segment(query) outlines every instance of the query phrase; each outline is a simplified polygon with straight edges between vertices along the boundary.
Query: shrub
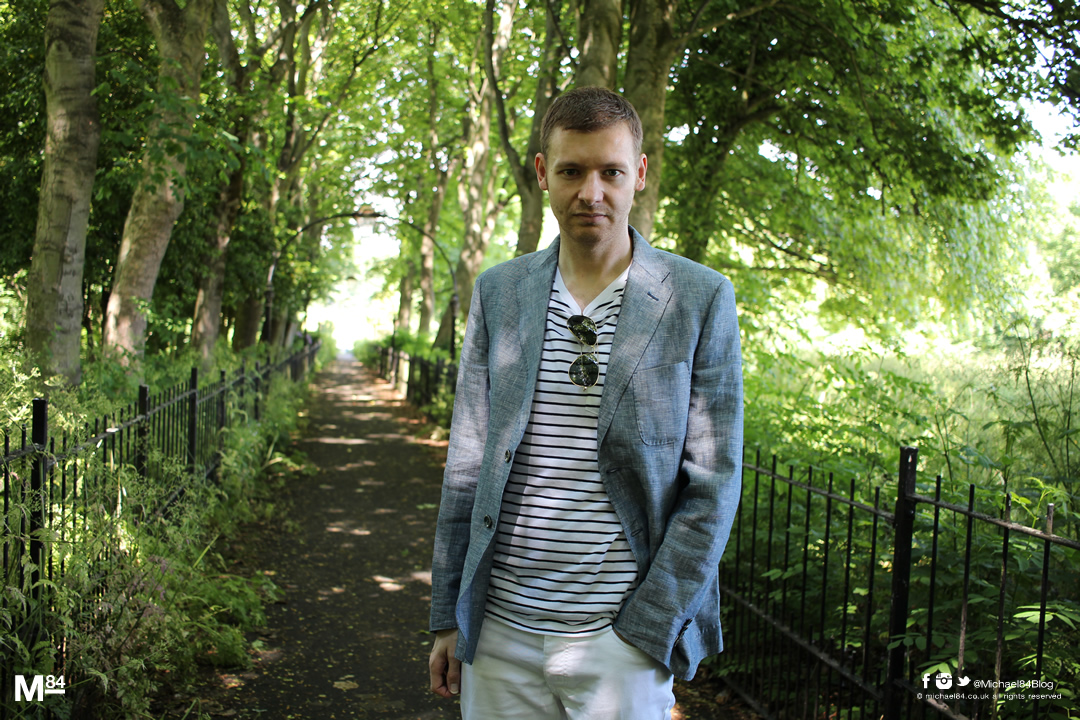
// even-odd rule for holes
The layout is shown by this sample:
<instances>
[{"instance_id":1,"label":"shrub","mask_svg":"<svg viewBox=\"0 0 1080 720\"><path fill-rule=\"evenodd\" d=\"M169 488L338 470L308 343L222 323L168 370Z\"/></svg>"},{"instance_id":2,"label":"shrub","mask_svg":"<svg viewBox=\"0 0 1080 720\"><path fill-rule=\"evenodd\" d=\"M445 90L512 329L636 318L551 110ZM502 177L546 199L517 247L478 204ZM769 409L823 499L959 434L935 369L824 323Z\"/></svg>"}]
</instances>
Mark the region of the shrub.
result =
<instances>
[{"instance_id":1,"label":"shrub","mask_svg":"<svg viewBox=\"0 0 1080 720\"><path fill-rule=\"evenodd\" d=\"M264 623L263 602L278 591L267 578L235 576L215 549L218 539L236 531L239 522L265 516L270 495L265 470L280 459L279 447L296 424L305 389L282 372L265 383L257 421L250 405L236 404L230 410L235 422L221 434L220 460L213 479L190 475L185 462L150 453L151 478L141 477L124 455L111 455L107 444L81 450L77 456L61 454L56 472L73 479L64 496L53 484L50 527L39 537L51 548L38 585L31 584L35 569L25 557L3 577L4 602L0 607L0 646L6 670L25 675L63 675L69 684L64 696L51 696L47 702L57 717L134 718L148 716L152 695L161 687L185 684L196 665L243 666L248 662L248 644L242 633ZM82 403L79 391L65 391L50 398L50 421L60 427L81 427L82 419L117 400L98 397ZM8 519L30 512L31 497L19 492ZM4 543L26 542L31 539L16 522ZM14 718L37 716L41 706L26 704L15 708ZM91 388L121 379L114 373L102 372ZM11 480L21 484L18 465Z\"/></svg>"}]
</instances>

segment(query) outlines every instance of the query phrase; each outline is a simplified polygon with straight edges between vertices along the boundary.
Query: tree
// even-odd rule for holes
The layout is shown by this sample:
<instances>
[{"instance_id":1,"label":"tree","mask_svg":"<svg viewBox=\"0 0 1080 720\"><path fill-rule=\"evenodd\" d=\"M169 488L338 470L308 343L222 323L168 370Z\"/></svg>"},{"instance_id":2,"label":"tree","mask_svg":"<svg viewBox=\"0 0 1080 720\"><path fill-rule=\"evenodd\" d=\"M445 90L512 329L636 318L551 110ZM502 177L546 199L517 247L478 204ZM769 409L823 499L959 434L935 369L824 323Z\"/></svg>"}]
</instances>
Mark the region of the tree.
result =
<instances>
[{"instance_id":1,"label":"tree","mask_svg":"<svg viewBox=\"0 0 1080 720\"><path fill-rule=\"evenodd\" d=\"M71 384L78 384L81 374L81 323L83 315L83 264L100 132L100 125L94 96L96 42L105 0L83 0L73 3L52 1L45 30L45 86L47 125L44 166L32 265L29 278L26 322L28 347L39 357L45 376L60 374Z\"/></svg>"},{"instance_id":2,"label":"tree","mask_svg":"<svg viewBox=\"0 0 1080 720\"><path fill-rule=\"evenodd\" d=\"M899 1L872 10L842 2L810 3L761 8L756 14L715 25L692 44L676 77L669 120L681 137L668 147L671 157L666 178L670 200L662 220L663 234L674 239L680 253L739 275L744 294L763 298L749 307L767 307L775 292L809 293L813 280L824 281L833 293L825 308L833 317L849 317L887 332L894 323L911 324L931 297L956 310L998 295L1013 253L1018 198L1010 197L1018 179L1009 159L1033 136L1018 107L1001 103L1000 97L1018 97L1018 89L1007 84L987 93L990 68L972 56L972 37L985 46L994 35L990 19L959 23L950 12Z\"/></svg>"},{"instance_id":3,"label":"tree","mask_svg":"<svg viewBox=\"0 0 1080 720\"><path fill-rule=\"evenodd\" d=\"M205 262L205 272L200 275L195 303L191 343L206 363L209 359L220 332L224 294L227 252L242 205L246 183L248 143L254 121L251 98L255 82L253 77L270 46L259 42L252 22L246 26L252 34L247 45L250 56L244 64L235 43L227 0L215 0L212 30L226 78L226 94L230 131L235 140L234 165L222 180L216 204L214 238Z\"/></svg>"},{"instance_id":4,"label":"tree","mask_svg":"<svg viewBox=\"0 0 1080 720\"><path fill-rule=\"evenodd\" d=\"M347 161L351 154L337 150L328 138L345 116L342 110L362 99L370 101L371 80L378 69L368 76L369 65L404 11L378 0L352 8L357 21L346 22L348 6L312 6L305 9L294 42L284 45L281 59L286 63L285 88L287 100L277 157L277 165L266 206L282 243L273 255L267 275L267 287L272 290L273 305L269 301L263 339L279 345L290 322L289 315L307 303L307 293L290 294L298 285L279 282L289 277L278 272L281 259L302 258L307 264L318 258L320 238L312 222L320 215L350 214L355 209L347 191L336 193L328 200L313 187L304 187L311 168L320 168L328 153ZM339 188L343 181L336 164L325 172L335 175L334 182ZM350 203L348 208L338 206L342 199ZM307 227L314 232L298 232L300 227Z\"/></svg>"},{"instance_id":5,"label":"tree","mask_svg":"<svg viewBox=\"0 0 1080 720\"><path fill-rule=\"evenodd\" d=\"M495 98L494 86L487 74L479 71L479 56L470 75L477 79L464 120L465 130L465 158L458 187L459 203L463 209L465 225L457 267L455 271L455 286L462 318L467 317L476 276L478 275L494 230L496 217L507 200L498 196L491 137ZM512 4L504 7L492 42L485 33L477 43L477 57L488 51L484 46L489 44L496 77L509 42L513 25L514 9ZM452 302L444 314L435 341L436 346L449 347L457 319Z\"/></svg>"},{"instance_id":6,"label":"tree","mask_svg":"<svg viewBox=\"0 0 1080 720\"><path fill-rule=\"evenodd\" d=\"M199 100L200 79L205 58L205 43L213 9L213 0L191 0L182 8L173 0L142 0L141 7L154 34L161 57L157 102L143 160L143 172L127 217L106 313L103 343L107 351L126 362L142 354L147 324L145 305L151 301L159 269L174 226L184 207L186 164L184 146L190 136Z\"/></svg>"},{"instance_id":7,"label":"tree","mask_svg":"<svg viewBox=\"0 0 1080 720\"><path fill-rule=\"evenodd\" d=\"M25 280L34 240L43 164L43 150L46 134L46 112L42 83L46 45L42 42L49 9L47 0L0 0L0 76L5 80L0 86L0 278L25 304Z\"/></svg>"},{"instance_id":8,"label":"tree","mask_svg":"<svg viewBox=\"0 0 1080 720\"><path fill-rule=\"evenodd\" d=\"M575 84L579 86L600 86L612 89L616 87L619 74L618 58L622 45L623 17L623 0L582 0L579 21L578 44L581 52L575 75ZM631 44L632 51L638 50Z\"/></svg>"},{"instance_id":9,"label":"tree","mask_svg":"<svg viewBox=\"0 0 1080 720\"><path fill-rule=\"evenodd\" d=\"M536 250L542 230L544 206L544 194L537 183L533 159L540 150L541 120L563 85L561 66L571 51L560 31L560 4L545 3L543 41L535 66L527 66L510 78L503 77L496 71L495 0L488 0L485 12L485 67L487 78L493 89L501 148L507 162L520 202L520 216L516 254L526 254ZM532 98L531 117L524 157L516 149L507 97L502 88L508 80L516 86L525 86L524 76L535 76L535 90ZM608 25L593 22L592 34L606 39L596 43L611 46L617 33ZM612 66L606 55L597 52L595 65L599 73ZM514 12L515 3L503 3L499 11L500 18Z\"/></svg>"},{"instance_id":10,"label":"tree","mask_svg":"<svg viewBox=\"0 0 1080 720\"><path fill-rule=\"evenodd\" d=\"M429 335L435 311L434 267L436 234L438 230L451 173L457 164L453 162L443 163L440 154L443 150L440 135L440 82L436 68L440 28L432 21L429 27L429 45L425 62L428 91L428 134L424 151L426 168L420 186L430 188L427 213L422 227L418 229L419 235L419 258L418 277L421 296L418 332L421 337ZM404 327L409 327L406 321Z\"/></svg>"}]
</instances>

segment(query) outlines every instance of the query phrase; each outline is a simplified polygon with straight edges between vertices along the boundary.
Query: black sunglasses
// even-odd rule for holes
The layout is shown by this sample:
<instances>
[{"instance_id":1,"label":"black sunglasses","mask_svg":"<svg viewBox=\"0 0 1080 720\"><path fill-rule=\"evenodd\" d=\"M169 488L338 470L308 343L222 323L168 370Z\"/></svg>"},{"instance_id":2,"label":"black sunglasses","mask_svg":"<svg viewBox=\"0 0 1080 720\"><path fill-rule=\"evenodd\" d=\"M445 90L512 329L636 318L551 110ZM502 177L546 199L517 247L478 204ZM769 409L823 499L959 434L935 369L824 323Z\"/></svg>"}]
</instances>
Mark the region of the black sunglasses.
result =
<instances>
[{"instance_id":1,"label":"black sunglasses","mask_svg":"<svg viewBox=\"0 0 1080 720\"><path fill-rule=\"evenodd\" d=\"M575 315L567 318L567 326L570 331L583 345L587 346L570 366L568 373L572 383L584 389L594 386L598 380L599 366L597 358L595 354L597 342L597 326L591 318L583 315Z\"/></svg>"}]
</instances>

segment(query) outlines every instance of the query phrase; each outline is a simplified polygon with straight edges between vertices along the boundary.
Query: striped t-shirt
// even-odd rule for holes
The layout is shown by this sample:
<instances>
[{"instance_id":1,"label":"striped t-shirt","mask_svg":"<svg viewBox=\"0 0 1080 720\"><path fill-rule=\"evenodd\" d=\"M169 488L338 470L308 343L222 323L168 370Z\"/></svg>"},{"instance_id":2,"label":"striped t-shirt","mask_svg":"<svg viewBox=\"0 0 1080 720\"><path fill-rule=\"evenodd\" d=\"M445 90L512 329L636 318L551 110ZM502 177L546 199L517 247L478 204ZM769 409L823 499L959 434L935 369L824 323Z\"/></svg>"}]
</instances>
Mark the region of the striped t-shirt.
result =
<instances>
[{"instance_id":1,"label":"striped t-shirt","mask_svg":"<svg viewBox=\"0 0 1080 720\"><path fill-rule=\"evenodd\" d=\"M557 270L549 302L543 348L529 422L515 456L503 497L485 613L523 630L552 635L582 635L598 632L610 625L637 581L637 568L622 527L600 478L597 461L597 422L607 363L628 273L624 272L581 312ZM587 349L567 328L567 318L581 313L592 318L598 327L595 353L600 369L596 385L586 389L571 383L568 368Z\"/></svg>"}]
</instances>

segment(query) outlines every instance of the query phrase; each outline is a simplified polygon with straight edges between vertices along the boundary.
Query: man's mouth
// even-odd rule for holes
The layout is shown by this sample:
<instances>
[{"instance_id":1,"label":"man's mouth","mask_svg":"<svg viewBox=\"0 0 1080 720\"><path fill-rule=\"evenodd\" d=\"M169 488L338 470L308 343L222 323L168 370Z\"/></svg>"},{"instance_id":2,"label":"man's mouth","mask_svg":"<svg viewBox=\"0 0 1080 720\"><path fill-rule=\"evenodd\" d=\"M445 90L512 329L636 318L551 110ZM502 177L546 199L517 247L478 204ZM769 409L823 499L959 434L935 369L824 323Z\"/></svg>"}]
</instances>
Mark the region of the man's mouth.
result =
<instances>
[{"instance_id":1,"label":"man's mouth","mask_svg":"<svg viewBox=\"0 0 1080 720\"><path fill-rule=\"evenodd\" d=\"M606 213L598 211L580 211L575 213L575 216L584 219L590 220L602 219L607 217Z\"/></svg>"}]
</instances>

